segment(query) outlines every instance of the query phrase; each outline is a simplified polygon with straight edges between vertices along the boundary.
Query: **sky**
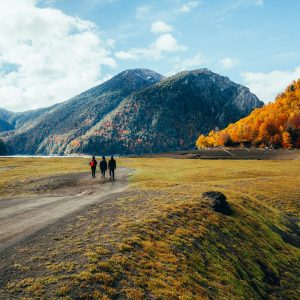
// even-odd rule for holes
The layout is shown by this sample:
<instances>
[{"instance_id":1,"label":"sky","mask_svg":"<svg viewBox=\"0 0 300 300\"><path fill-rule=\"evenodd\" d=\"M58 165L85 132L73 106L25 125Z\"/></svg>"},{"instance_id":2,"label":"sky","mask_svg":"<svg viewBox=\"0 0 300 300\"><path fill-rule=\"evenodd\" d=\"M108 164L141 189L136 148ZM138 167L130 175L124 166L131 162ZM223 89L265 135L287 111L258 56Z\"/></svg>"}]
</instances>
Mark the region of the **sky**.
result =
<instances>
[{"instance_id":1,"label":"sky","mask_svg":"<svg viewBox=\"0 0 300 300\"><path fill-rule=\"evenodd\" d=\"M299 16L300 0L134 0L0 0L0 107L15 111L23 111L52 105L66 100L109 79L123 70L135 68L147 68L169 77L180 71L207 68L249 88L264 102L272 101L288 84L300 77L300 40L299 36L300 20Z\"/></svg>"}]
</instances>

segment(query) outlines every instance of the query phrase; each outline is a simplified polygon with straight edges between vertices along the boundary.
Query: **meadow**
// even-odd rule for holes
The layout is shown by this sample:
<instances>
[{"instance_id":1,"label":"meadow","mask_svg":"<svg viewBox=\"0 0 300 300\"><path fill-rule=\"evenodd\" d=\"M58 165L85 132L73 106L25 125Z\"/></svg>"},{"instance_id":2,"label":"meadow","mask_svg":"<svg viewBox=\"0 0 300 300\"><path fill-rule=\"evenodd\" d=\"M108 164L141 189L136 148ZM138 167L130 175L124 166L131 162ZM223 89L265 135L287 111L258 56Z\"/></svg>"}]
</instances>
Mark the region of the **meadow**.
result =
<instances>
[{"instance_id":1,"label":"meadow","mask_svg":"<svg viewBox=\"0 0 300 300\"><path fill-rule=\"evenodd\" d=\"M300 161L197 160L162 158L122 158L117 164L130 168L129 190L103 203L94 205L52 226L27 242L15 247L13 253L6 256L7 262L5 269L1 269L0 284L2 297L47 298L120 299L299 299L300 241L299 235ZM0 159L0 172L5 175L0 178L1 196L15 195L20 191L24 195L39 193L44 190L37 188L39 184L44 185L48 176L58 176L88 170L86 159ZM225 195L234 215L228 216L214 212L208 199L201 195L207 191L220 191Z\"/></svg>"},{"instance_id":2,"label":"meadow","mask_svg":"<svg viewBox=\"0 0 300 300\"><path fill-rule=\"evenodd\" d=\"M48 186L50 180L56 177L85 172L89 169L89 159L69 158L8 158L0 157L0 197L21 196L35 195L35 194L47 192L47 187L51 190L57 188L55 182L52 187Z\"/></svg>"}]
</instances>

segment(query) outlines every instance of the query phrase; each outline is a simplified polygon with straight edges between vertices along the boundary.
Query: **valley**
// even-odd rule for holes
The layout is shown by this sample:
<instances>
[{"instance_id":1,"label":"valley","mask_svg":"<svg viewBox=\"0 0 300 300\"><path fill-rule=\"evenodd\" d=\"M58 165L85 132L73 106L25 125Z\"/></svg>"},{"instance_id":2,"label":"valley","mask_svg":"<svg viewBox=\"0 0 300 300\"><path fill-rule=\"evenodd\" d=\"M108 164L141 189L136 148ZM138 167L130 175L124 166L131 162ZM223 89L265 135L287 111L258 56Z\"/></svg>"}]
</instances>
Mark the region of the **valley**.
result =
<instances>
[{"instance_id":1,"label":"valley","mask_svg":"<svg viewBox=\"0 0 300 300\"><path fill-rule=\"evenodd\" d=\"M167 298L178 298L182 295L192 299L222 299L227 298L238 299L253 298L257 299L274 298L295 299L299 297L300 238L299 233L299 200L300 170L299 160L228 160L176 159L163 157L143 158L123 158L118 160L117 176L122 174L122 168L129 168L129 189L106 198L102 198L103 185L96 179L94 200L46 226L13 244L1 252L0 278L0 298L69 298L114 299L121 298L138 299L162 297ZM22 202L18 193L24 191L22 201L38 205L44 200L58 194L77 195L78 202L85 202L88 196L77 194L83 189L90 189L84 176L80 181L70 174L89 172L86 158L43 159L39 158L1 158L0 167L6 175L0 179L6 195L1 204L17 201ZM233 215L225 215L214 211L208 198L203 197L203 192L216 191L224 194L232 210ZM45 183L58 176L53 186L45 187ZM62 175L66 183L57 184ZM45 174L48 168L52 177ZM15 188L8 188L18 182Z\"/></svg>"},{"instance_id":2,"label":"valley","mask_svg":"<svg viewBox=\"0 0 300 300\"><path fill-rule=\"evenodd\" d=\"M202 0L147 1L137 0L0 0L0 300L282 300L300 300L300 76L299 1L235 0L210 1Z\"/></svg>"}]
</instances>

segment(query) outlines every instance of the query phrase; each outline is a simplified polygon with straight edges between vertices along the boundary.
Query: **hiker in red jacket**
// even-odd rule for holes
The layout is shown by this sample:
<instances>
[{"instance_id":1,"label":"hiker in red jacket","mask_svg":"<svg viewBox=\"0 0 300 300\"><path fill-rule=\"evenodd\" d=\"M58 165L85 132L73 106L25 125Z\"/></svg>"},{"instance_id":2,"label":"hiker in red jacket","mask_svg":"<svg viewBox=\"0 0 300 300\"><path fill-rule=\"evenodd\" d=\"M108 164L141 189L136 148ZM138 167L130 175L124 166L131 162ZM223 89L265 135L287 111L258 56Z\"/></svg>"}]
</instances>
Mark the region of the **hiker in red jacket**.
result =
<instances>
[{"instance_id":1,"label":"hiker in red jacket","mask_svg":"<svg viewBox=\"0 0 300 300\"><path fill-rule=\"evenodd\" d=\"M95 172L96 174L96 170L97 162L94 156L93 155L91 162L90 160L90 165L92 172L92 178L95 178L96 177Z\"/></svg>"}]
</instances>

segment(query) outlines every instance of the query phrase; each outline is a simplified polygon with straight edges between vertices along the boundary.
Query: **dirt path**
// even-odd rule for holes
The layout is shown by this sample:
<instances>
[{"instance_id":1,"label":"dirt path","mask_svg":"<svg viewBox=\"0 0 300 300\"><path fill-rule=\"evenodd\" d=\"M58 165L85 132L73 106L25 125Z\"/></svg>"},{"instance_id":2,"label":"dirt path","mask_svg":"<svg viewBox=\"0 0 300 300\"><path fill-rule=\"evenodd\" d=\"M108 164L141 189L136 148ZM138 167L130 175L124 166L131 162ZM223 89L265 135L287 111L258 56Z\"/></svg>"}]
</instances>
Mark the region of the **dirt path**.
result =
<instances>
[{"instance_id":1,"label":"dirt path","mask_svg":"<svg viewBox=\"0 0 300 300\"><path fill-rule=\"evenodd\" d=\"M48 195L36 196L32 197L13 199L4 199L0 200L0 251L32 234L38 230L84 207L97 202L103 202L110 195L125 191L128 185L128 176L129 170L121 167L118 171L116 181L102 180L99 177L93 181L88 174L78 174L78 179L76 185L69 187L63 187L55 191L54 196Z\"/></svg>"}]
</instances>

